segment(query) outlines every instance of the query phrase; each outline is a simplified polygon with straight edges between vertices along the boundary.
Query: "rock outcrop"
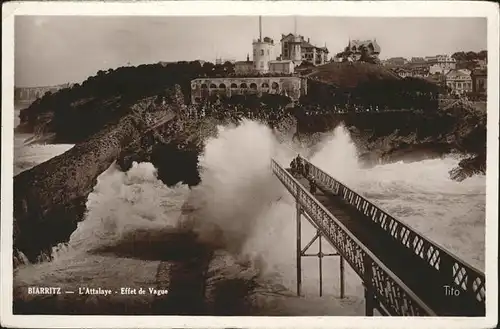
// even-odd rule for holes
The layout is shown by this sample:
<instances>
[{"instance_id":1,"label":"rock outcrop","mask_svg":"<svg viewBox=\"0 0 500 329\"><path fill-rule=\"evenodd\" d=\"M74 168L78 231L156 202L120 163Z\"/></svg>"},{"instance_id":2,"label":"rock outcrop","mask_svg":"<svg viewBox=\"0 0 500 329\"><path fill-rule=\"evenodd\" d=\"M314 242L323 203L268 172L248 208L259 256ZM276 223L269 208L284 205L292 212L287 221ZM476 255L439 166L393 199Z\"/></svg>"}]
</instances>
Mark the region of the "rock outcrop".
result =
<instances>
[{"instance_id":1,"label":"rock outcrop","mask_svg":"<svg viewBox=\"0 0 500 329\"><path fill-rule=\"evenodd\" d=\"M314 136L320 133L330 131L342 124L349 132L359 152L358 156L365 165L370 166L381 162L408 161L417 161L425 159L438 157L451 153L457 153L466 157L450 175L453 179L461 180L475 174L485 174L486 144L486 113L474 109L464 104L457 103L454 107L443 110L428 112L407 110L376 112L330 113L306 115L300 112L296 113L299 135Z\"/></svg>"},{"instance_id":2,"label":"rock outcrop","mask_svg":"<svg viewBox=\"0 0 500 329\"><path fill-rule=\"evenodd\" d=\"M45 252L50 255L50 248L58 243L67 241L85 212L85 205L88 195L96 184L97 177L115 161L119 159L121 152L132 144L141 143L151 132L151 126L147 121L147 116L153 116L159 119L162 125L168 125L176 117L175 108L164 106L156 106L152 112L141 111L133 107L132 114L125 116L115 124L109 126L82 143L77 144L68 151L14 177L14 248L20 251L31 261L35 261L40 254ZM144 100L151 104L153 100Z\"/></svg>"}]
</instances>

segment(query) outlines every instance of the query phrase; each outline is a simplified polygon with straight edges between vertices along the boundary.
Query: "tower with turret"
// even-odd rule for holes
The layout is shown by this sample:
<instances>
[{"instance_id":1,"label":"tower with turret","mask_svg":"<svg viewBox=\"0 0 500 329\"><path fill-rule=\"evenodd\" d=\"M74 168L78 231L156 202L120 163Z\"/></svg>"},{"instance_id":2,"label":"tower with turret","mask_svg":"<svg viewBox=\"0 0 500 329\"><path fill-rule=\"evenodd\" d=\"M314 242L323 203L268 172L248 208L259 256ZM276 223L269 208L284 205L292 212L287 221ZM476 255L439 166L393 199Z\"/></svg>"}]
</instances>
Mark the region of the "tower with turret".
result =
<instances>
[{"instance_id":1,"label":"tower with turret","mask_svg":"<svg viewBox=\"0 0 500 329\"><path fill-rule=\"evenodd\" d=\"M262 20L259 15L259 38L253 41L253 55L254 71L261 73L267 73L269 70L269 63L273 57L274 42L272 38L266 37L262 38Z\"/></svg>"}]
</instances>

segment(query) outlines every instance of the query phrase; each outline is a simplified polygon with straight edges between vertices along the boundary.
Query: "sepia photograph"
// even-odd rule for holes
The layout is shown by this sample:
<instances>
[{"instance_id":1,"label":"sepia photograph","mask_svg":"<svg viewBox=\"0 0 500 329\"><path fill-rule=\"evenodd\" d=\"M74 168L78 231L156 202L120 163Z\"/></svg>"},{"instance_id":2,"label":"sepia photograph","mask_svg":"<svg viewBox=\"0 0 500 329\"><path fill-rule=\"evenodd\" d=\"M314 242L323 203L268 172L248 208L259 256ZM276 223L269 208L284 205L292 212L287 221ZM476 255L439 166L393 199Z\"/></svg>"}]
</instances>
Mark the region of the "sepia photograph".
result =
<instances>
[{"instance_id":1,"label":"sepia photograph","mask_svg":"<svg viewBox=\"0 0 500 329\"><path fill-rule=\"evenodd\" d=\"M2 146L11 149L2 156L2 315L9 314L6 326L25 316L81 316L65 322L66 326L82 325L87 316L180 316L184 319L236 319L240 317L290 319L296 317L367 320L391 317L454 317L456 325L468 326L491 315L497 321L496 296L497 245L498 149L498 31L490 28L498 22L498 5L478 13L461 16L435 15L407 15L385 15L363 3L355 4L364 14L320 9L302 12L299 6L279 14L277 3L267 11L250 12L250 3L239 11L196 10L172 14L151 4L144 13L130 3L115 14L113 7L91 14L86 6L57 12L55 5L11 13L10 76L2 74ZM122 325L133 325L136 318L119 318ZM250 326L249 320L240 320L238 326Z\"/></svg>"}]
</instances>

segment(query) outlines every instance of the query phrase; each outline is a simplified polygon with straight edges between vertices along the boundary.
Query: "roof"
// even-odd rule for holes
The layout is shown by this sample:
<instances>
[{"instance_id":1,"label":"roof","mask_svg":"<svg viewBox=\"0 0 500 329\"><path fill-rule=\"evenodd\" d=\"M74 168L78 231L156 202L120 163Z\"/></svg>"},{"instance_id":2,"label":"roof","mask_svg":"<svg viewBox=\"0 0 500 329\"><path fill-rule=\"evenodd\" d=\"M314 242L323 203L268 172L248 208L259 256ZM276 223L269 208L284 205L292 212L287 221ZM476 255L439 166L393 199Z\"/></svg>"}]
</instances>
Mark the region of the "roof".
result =
<instances>
[{"instance_id":1,"label":"roof","mask_svg":"<svg viewBox=\"0 0 500 329\"><path fill-rule=\"evenodd\" d=\"M486 76L487 74L487 70L485 69L474 69L472 72L473 75L478 76Z\"/></svg>"},{"instance_id":2,"label":"roof","mask_svg":"<svg viewBox=\"0 0 500 329\"><path fill-rule=\"evenodd\" d=\"M314 48L319 49L323 51L329 52L326 46L324 47L319 47L315 46L309 42L305 40L303 36L299 35L295 35L291 33L290 33L286 35L282 33L282 37L280 41L282 41L290 37L295 37L299 39L301 47L306 48Z\"/></svg>"},{"instance_id":3,"label":"roof","mask_svg":"<svg viewBox=\"0 0 500 329\"><path fill-rule=\"evenodd\" d=\"M447 77L462 76L469 76L470 78L470 72L465 72L467 71L459 69L457 70L453 70L449 71L446 75Z\"/></svg>"},{"instance_id":4,"label":"roof","mask_svg":"<svg viewBox=\"0 0 500 329\"><path fill-rule=\"evenodd\" d=\"M294 34L290 33L286 34L288 35L282 34L282 38L279 40L282 41L287 38L291 36L294 36Z\"/></svg>"},{"instance_id":5,"label":"roof","mask_svg":"<svg viewBox=\"0 0 500 329\"><path fill-rule=\"evenodd\" d=\"M301 43L301 47L306 48L314 48L315 46L306 41L302 41Z\"/></svg>"},{"instance_id":6,"label":"roof","mask_svg":"<svg viewBox=\"0 0 500 329\"><path fill-rule=\"evenodd\" d=\"M357 40L349 40L349 42L348 46L351 50L354 46L357 49L362 46L369 48L371 44L373 47L373 51L376 53L380 53L381 49L377 42L376 43L376 39L372 40L361 40L363 41Z\"/></svg>"}]
</instances>

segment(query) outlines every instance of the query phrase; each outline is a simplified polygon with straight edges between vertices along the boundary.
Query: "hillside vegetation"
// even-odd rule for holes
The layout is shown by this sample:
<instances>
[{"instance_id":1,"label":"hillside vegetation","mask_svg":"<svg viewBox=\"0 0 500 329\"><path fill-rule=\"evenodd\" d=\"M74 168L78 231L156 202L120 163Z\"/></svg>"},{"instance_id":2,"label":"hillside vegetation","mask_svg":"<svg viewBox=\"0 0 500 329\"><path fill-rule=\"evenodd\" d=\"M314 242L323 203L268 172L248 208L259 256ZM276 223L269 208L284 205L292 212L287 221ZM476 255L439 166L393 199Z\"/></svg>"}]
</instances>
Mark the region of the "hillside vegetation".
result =
<instances>
[{"instance_id":1,"label":"hillside vegetation","mask_svg":"<svg viewBox=\"0 0 500 329\"><path fill-rule=\"evenodd\" d=\"M397 81L402 79L399 76L390 70L386 69L382 66L363 62L334 62L312 68L307 75L310 79L316 80L340 88L351 88L356 87L364 82L376 80L392 80Z\"/></svg>"},{"instance_id":2,"label":"hillside vegetation","mask_svg":"<svg viewBox=\"0 0 500 329\"><path fill-rule=\"evenodd\" d=\"M76 143L90 137L107 125L114 123L129 112L132 105L145 98L158 95L160 103L164 98L172 98L173 85L179 85L186 102L190 96L190 80L202 75L210 76L220 74L228 70L228 66L222 65L216 66L208 62L202 65L198 61L190 62L169 63L165 66L160 64L141 65L137 67L121 67L115 70L99 71L95 76L91 76L81 84L76 84L71 88L65 88L53 94L48 93L33 103L27 108L21 111L18 132L43 134L54 133L55 139L50 142Z\"/></svg>"}]
</instances>

